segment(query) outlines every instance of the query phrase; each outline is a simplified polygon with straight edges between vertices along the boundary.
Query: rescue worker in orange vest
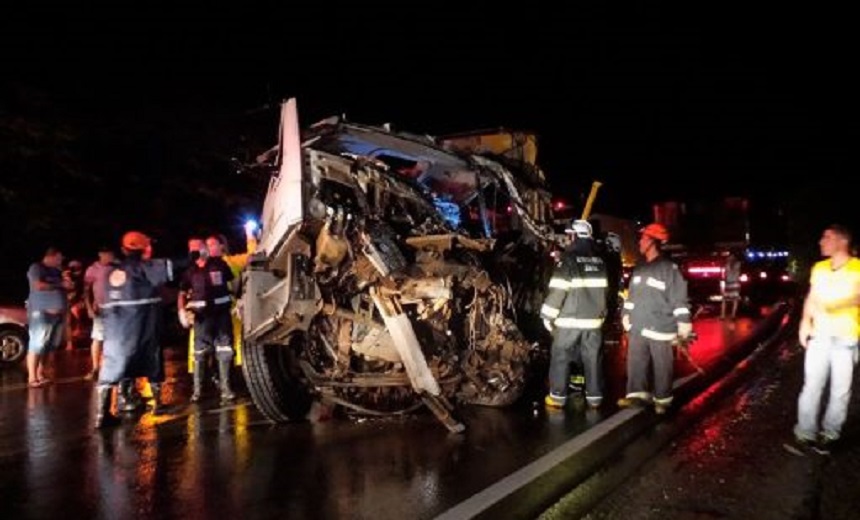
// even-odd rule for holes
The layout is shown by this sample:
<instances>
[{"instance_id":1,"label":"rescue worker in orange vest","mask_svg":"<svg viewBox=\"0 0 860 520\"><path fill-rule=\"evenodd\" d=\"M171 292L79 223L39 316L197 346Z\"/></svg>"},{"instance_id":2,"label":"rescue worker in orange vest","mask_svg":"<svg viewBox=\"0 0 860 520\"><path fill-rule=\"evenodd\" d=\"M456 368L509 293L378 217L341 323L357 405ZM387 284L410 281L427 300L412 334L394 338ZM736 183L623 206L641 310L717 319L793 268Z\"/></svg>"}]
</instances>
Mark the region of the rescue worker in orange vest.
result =
<instances>
[{"instance_id":1,"label":"rescue worker in orange vest","mask_svg":"<svg viewBox=\"0 0 860 520\"><path fill-rule=\"evenodd\" d=\"M172 278L172 269L169 261L151 259L151 240L146 234L131 230L122 237L121 245L125 258L105 271L106 283L106 301L102 306L105 331L104 338L103 364L98 377L96 427L100 428L117 423L117 418L110 412L113 388L122 383L123 391L118 397L118 406L122 412L130 396L130 382L139 377L147 377L152 388L154 403L153 414L160 413L161 384L164 380L164 369L160 341L161 286Z\"/></svg>"},{"instance_id":2,"label":"rescue worker in orange vest","mask_svg":"<svg viewBox=\"0 0 860 520\"><path fill-rule=\"evenodd\" d=\"M603 348L602 327L606 312L608 281L605 263L597 253L592 235L592 226L585 220L573 220L566 231L574 237L572 243L564 252L552 275L549 285L549 293L541 309L541 316L547 329L553 334L549 375L550 392L545 399L545 404L551 408L561 408L566 404L571 363L580 360L584 368L586 401L590 407L595 408L601 406L603 394Z\"/></svg>"},{"instance_id":3,"label":"rescue worker in orange vest","mask_svg":"<svg viewBox=\"0 0 860 520\"><path fill-rule=\"evenodd\" d=\"M666 228L658 223L652 223L642 229L639 241L639 250L646 261L635 267L631 275L628 297L623 306L622 322L624 330L628 332L627 383L627 395L617 403L622 408L644 403L653 399L656 414L664 414L672 403L673 364L674 360L673 342L679 337L688 338L693 331L688 302L687 284L676 264L661 254L661 248L670 238ZM653 395L648 391L649 367L653 363L654 376Z\"/></svg>"}]
</instances>

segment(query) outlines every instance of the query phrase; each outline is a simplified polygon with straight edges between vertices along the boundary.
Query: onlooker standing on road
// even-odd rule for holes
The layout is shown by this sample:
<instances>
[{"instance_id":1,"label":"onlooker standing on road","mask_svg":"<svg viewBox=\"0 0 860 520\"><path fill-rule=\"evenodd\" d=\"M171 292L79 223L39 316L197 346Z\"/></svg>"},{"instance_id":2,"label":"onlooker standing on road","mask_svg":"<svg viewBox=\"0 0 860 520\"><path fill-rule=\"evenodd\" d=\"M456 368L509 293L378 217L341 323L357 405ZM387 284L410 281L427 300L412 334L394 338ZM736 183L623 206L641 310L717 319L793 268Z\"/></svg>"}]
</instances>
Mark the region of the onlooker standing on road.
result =
<instances>
[{"instance_id":1,"label":"onlooker standing on road","mask_svg":"<svg viewBox=\"0 0 860 520\"><path fill-rule=\"evenodd\" d=\"M740 298L741 282L741 263L734 252L729 252L723 270L723 278L721 281L722 294L721 309L721 319L726 319L726 313L728 305L731 304L731 310L729 314L729 319L735 319Z\"/></svg>"},{"instance_id":2,"label":"onlooker standing on road","mask_svg":"<svg viewBox=\"0 0 860 520\"><path fill-rule=\"evenodd\" d=\"M62 269L63 255L57 248L49 247L46 251L42 260L31 265L27 274L29 285L29 296L27 301L29 340L27 359L28 383L31 388L39 388L51 382L45 377L44 370L47 356L62 345L67 304L67 292L73 288L71 282L63 278Z\"/></svg>"},{"instance_id":3,"label":"onlooker standing on road","mask_svg":"<svg viewBox=\"0 0 860 520\"><path fill-rule=\"evenodd\" d=\"M688 338L692 332L691 316L688 305L687 284L676 264L661 254L661 245L668 241L669 235L665 227L658 223L651 223L642 230L639 242L639 250L646 260L632 271L628 300L624 303L623 326L628 333L627 381L627 395L618 401L619 406L624 407L649 401L652 396L648 389L648 377L649 365L653 364L654 377L653 400L656 414L664 414L672 402L673 365L674 361L673 343L679 338Z\"/></svg>"},{"instance_id":4,"label":"onlooker standing on road","mask_svg":"<svg viewBox=\"0 0 860 520\"><path fill-rule=\"evenodd\" d=\"M851 234L844 226L832 225L825 229L819 242L821 255L828 258L815 264L811 272L809 292L805 302L799 329L799 342L806 349L804 365L804 385L798 400L798 421L794 429L795 438L802 444L809 445L831 443L839 438L847 413L851 390L854 367L858 360L858 337L860 333L860 260L851 255ZM823 390L829 379L830 393L822 424L819 430L819 413Z\"/></svg>"},{"instance_id":5,"label":"onlooker standing on road","mask_svg":"<svg viewBox=\"0 0 860 520\"><path fill-rule=\"evenodd\" d=\"M103 245L98 252L98 260L92 263L87 269L84 276L85 288L85 300L89 316L93 321L91 335L91 350L92 368L86 379L96 379L100 365L102 347L104 339L104 325L101 313L101 307L107 300L106 292L107 272L116 261L113 250L109 247Z\"/></svg>"}]
</instances>

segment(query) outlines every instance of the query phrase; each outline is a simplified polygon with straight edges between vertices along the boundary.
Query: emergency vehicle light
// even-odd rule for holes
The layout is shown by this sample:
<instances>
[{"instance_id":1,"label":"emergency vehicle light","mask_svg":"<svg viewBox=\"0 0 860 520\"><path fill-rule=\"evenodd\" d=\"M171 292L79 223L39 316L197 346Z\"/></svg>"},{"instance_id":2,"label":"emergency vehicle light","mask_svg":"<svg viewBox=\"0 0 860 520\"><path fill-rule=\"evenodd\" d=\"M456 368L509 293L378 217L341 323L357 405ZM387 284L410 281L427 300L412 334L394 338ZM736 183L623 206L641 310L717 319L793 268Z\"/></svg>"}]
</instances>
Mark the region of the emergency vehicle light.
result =
<instances>
[{"instance_id":1,"label":"emergency vehicle light","mask_svg":"<svg viewBox=\"0 0 860 520\"><path fill-rule=\"evenodd\" d=\"M723 271L721 267L713 266L708 267L690 267L688 270L689 273L694 274L700 274L704 275L715 274L719 274Z\"/></svg>"}]
</instances>

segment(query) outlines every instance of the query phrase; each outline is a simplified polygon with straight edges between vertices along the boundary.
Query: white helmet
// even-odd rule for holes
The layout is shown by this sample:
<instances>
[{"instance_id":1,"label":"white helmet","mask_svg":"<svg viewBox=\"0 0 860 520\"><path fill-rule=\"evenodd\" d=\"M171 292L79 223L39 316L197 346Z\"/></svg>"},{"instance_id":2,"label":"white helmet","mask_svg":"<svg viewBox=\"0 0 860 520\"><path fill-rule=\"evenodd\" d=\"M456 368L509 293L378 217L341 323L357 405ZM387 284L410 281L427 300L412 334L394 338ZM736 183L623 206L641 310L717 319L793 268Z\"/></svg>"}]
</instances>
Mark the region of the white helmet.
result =
<instances>
[{"instance_id":1,"label":"white helmet","mask_svg":"<svg viewBox=\"0 0 860 520\"><path fill-rule=\"evenodd\" d=\"M574 219L571 223L566 232L574 234L578 238L592 238L592 228L591 224L587 221L582 219Z\"/></svg>"},{"instance_id":2,"label":"white helmet","mask_svg":"<svg viewBox=\"0 0 860 520\"><path fill-rule=\"evenodd\" d=\"M606 248L610 251L616 253L620 253L622 248L620 236L616 233L612 232L607 232L605 239Z\"/></svg>"}]
</instances>

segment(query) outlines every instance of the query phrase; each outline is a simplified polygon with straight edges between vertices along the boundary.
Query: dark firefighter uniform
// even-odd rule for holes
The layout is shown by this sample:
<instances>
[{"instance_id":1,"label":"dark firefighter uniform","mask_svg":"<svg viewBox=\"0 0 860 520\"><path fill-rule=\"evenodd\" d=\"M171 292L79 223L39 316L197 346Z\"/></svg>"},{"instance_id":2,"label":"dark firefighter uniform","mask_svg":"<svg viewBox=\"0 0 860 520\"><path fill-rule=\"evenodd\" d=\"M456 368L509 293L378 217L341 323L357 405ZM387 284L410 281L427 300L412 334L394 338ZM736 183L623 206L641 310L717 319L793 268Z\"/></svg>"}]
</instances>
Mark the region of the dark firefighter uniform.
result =
<instances>
[{"instance_id":1,"label":"dark firefighter uniform","mask_svg":"<svg viewBox=\"0 0 860 520\"><path fill-rule=\"evenodd\" d=\"M151 384L155 405L154 412L159 413L161 386L164 380L164 365L160 346L161 318L161 286L173 277L169 261L159 260L144 260L143 256L150 243L149 238L139 232L130 232L123 235L122 246L125 258L106 271L106 301L102 306L105 333L102 368L99 373L98 388L98 405L96 426L100 427L116 421L110 412L112 388L121 383L126 385L125 391L129 390L131 381L138 377L146 377ZM129 397L125 394L118 396L121 411L123 399Z\"/></svg>"},{"instance_id":2,"label":"dark firefighter uniform","mask_svg":"<svg viewBox=\"0 0 860 520\"><path fill-rule=\"evenodd\" d=\"M248 263L249 257L256 252L258 242L252 231L246 228L246 253L224 254L222 257L230 268L234 276L234 278L238 280ZM235 312L236 308L236 299L234 296L232 308L233 337L234 341L233 345L235 354L234 361L234 366L240 366L242 363L242 323L238 312ZM194 331L192 329L189 335L188 356L188 372L193 374L195 364L194 353Z\"/></svg>"},{"instance_id":3,"label":"dark firefighter uniform","mask_svg":"<svg viewBox=\"0 0 860 520\"><path fill-rule=\"evenodd\" d=\"M553 334L549 375L550 391L545 403L551 407L563 407L566 401L571 362L580 359L584 369L586 388L586 400L591 407L599 407L602 401L603 389L602 358L602 327L605 316L608 284L606 267L602 258L596 254L589 224L583 220L575 220L568 231L573 232L575 236L573 243L563 254L549 282L549 293L541 309L541 316Z\"/></svg>"},{"instance_id":4,"label":"dark firefighter uniform","mask_svg":"<svg viewBox=\"0 0 860 520\"><path fill-rule=\"evenodd\" d=\"M196 263L192 264L185 273L180 289L188 294L186 308L194 314L193 334L194 338L193 401L199 400L201 393L206 354L214 351L218 363L219 379L222 400L230 400L235 397L230 386L230 369L234 355L233 342L232 297L228 283L235 279L231 267L220 257L209 257L202 266Z\"/></svg>"},{"instance_id":5,"label":"dark firefighter uniform","mask_svg":"<svg viewBox=\"0 0 860 520\"><path fill-rule=\"evenodd\" d=\"M622 320L629 337L627 367L628 376L626 397L618 403L623 406L628 406L637 400L643 402L652 399L648 383L649 364L653 362L654 381L653 390L653 402L658 413L664 413L672 401L673 363L673 344L679 336L688 336L692 330L691 317L688 305L687 284L676 264L666 257L656 253L652 258L634 268L630 281L628 298L624 305ZM640 245L652 238L657 243L664 243L669 235L661 225L651 224L644 229Z\"/></svg>"}]
</instances>

